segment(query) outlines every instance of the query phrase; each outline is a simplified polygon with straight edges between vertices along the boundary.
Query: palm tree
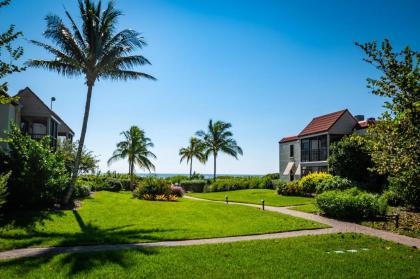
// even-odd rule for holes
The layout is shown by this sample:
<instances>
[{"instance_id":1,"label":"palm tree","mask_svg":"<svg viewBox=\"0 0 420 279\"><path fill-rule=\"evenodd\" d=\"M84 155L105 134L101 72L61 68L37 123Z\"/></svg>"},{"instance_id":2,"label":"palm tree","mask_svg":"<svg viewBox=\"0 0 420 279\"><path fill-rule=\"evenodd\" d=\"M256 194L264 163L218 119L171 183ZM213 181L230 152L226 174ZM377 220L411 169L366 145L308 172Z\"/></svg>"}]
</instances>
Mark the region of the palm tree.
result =
<instances>
[{"instance_id":1,"label":"palm tree","mask_svg":"<svg viewBox=\"0 0 420 279\"><path fill-rule=\"evenodd\" d=\"M190 165L189 177L191 178L192 176L192 167L193 157L197 158L200 162L205 163L206 159L204 152L205 145L197 138L193 137L191 138L190 139L189 146L180 149L179 152L180 157L181 155L180 163L185 159Z\"/></svg>"},{"instance_id":2,"label":"palm tree","mask_svg":"<svg viewBox=\"0 0 420 279\"><path fill-rule=\"evenodd\" d=\"M145 132L136 126L132 126L129 130L121 133L125 139L117 144L117 149L113 153L112 157L108 161L108 165L109 165L118 160L123 159L128 159L129 166L130 186L130 190L133 191L134 189L134 173L136 165L142 169L150 171L155 169L155 167L149 158L156 158L155 154L148 150L149 148L154 146L150 138L145 137Z\"/></svg>"},{"instance_id":3,"label":"palm tree","mask_svg":"<svg viewBox=\"0 0 420 279\"><path fill-rule=\"evenodd\" d=\"M233 126L229 123L226 123L221 121L217 121L214 123L210 119L208 126L208 131L206 132L202 130L199 131L195 134L200 137L204 143L205 147L205 154L207 159L210 154L214 155L213 156L214 162L214 180L216 180L216 163L219 152L222 152L238 159L238 155L243 155L242 149L238 146L236 141L233 138L233 133L229 129Z\"/></svg>"},{"instance_id":4,"label":"palm tree","mask_svg":"<svg viewBox=\"0 0 420 279\"><path fill-rule=\"evenodd\" d=\"M81 155L86 133L89 115L92 92L95 82L100 79L123 80L145 78L155 80L153 76L133 70L135 66L151 64L146 58L132 53L146 45L143 37L137 31L126 29L116 33L117 20L123 13L115 9L113 0L109 1L107 7L103 11L101 0L96 4L90 0L78 0L81 22L81 29L67 10L65 12L70 24L70 28L66 26L61 18L55 15L46 15L47 28L43 35L52 41L54 45L32 40L32 43L45 49L55 57L51 60L29 60L28 65L32 67L41 68L56 72L68 77L83 76L87 87L87 93L82 128L75 162L72 172L72 178L70 186L63 201L66 205L70 199L78 173Z\"/></svg>"}]
</instances>

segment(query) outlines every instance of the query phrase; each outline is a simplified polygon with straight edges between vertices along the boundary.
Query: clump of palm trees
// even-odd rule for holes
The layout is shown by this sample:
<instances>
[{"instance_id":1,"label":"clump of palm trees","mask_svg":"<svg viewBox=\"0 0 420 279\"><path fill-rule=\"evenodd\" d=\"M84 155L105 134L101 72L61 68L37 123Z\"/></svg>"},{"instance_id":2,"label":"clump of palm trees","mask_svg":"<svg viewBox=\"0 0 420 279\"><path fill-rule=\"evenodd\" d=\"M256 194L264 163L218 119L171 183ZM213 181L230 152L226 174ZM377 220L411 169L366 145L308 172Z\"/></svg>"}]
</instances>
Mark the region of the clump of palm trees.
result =
<instances>
[{"instance_id":1,"label":"clump of palm trees","mask_svg":"<svg viewBox=\"0 0 420 279\"><path fill-rule=\"evenodd\" d=\"M180 149L179 154L181 157L181 163L185 158L190 165L190 178L192 174L192 162L193 158L197 158L200 162L204 163L208 161L209 157L213 156L213 179L216 180L217 158L219 154L223 153L235 157L237 160L239 155L243 155L243 152L241 148L233 137L233 133L230 131L232 124L221 121L213 122L211 119L208 124L207 131L200 130L195 133L198 138L192 137L188 146Z\"/></svg>"},{"instance_id":2,"label":"clump of palm trees","mask_svg":"<svg viewBox=\"0 0 420 279\"><path fill-rule=\"evenodd\" d=\"M142 169L148 170L150 172L155 169L154 164L150 161L150 157L156 159L155 154L148 150L154 146L150 138L146 137L145 132L137 126L132 126L129 130L121 133L125 138L117 144L117 149L113 153L111 157L108 161L108 165L109 165L116 161L123 159L127 159L129 164L130 190L133 191L134 189L134 183L135 167L137 166Z\"/></svg>"},{"instance_id":3,"label":"clump of palm trees","mask_svg":"<svg viewBox=\"0 0 420 279\"><path fill-rule=\"evenodd\" d=\"M133 67L151 64L144 56L133 53L146 45L144 38L136 31L127 28L117 33L117 22L122 13L114 7L114 1L109 1L104 10L100 0L96 4L90 0L78 0L81 23L78 25L67 9L65 13L69 23L69 28L59 16L53 15L46 16L47 28L44 33L44 37L52 41L52 45L32 40L32 43L47 50L54 58L50 60L29 60L28 65L32 67L41 68L56 72L67 77L83 76L87 87L87 93L82 127L77 154L72 174L72 181L63 202L67 204L72 194L79 169L81 155L84 144L89 115L92 92L95 83L101 79L119 80L138 79L144 78L154 80L154 76L141 72L135 71Z\"/></svg>"}]
</instances>

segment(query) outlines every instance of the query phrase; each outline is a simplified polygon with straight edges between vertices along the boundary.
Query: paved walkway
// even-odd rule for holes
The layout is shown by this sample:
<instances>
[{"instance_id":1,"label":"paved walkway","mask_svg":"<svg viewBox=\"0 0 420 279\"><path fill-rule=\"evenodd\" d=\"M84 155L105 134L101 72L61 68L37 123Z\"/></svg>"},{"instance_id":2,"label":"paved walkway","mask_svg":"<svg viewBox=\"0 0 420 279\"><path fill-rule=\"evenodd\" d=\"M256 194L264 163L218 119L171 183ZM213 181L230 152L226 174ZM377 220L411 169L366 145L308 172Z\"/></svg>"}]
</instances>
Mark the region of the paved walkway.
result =
<instances>
[{"instance_id":1,"label":"paved walkway","mask_svg":"<svg viewBox=\"0 0 420 279\"><path fill-rule=\"evenodd\" d=\"M419 248L420 246L420 239L413 238L371 228L352 223L340 221L308 213L292 210L288 207L281 207L265 206L266 211L273 211L322 223L331 226L331 228L294 231L265 234L217 238L189 240L156 242L150 243L116 244L104 245L90 245L84 246L62 247L28 248L17 249L0 252L0 259L8 259L24 257L33 257L47 254L70 253L79 253L92 252L109 251L136 248L163 247L183 246L209 244L224 243L252 240L272 239L294 237L299 236L318 235L336 233L355 232L378 237L387 240L406 245ZM228 203L254 207L261 207L260 205L231 202ZM203 201L210 201L203 199L186 196L186 198ZM211 201L212 202L222 203L222 201Z\"/></svg>"}]
</instances>

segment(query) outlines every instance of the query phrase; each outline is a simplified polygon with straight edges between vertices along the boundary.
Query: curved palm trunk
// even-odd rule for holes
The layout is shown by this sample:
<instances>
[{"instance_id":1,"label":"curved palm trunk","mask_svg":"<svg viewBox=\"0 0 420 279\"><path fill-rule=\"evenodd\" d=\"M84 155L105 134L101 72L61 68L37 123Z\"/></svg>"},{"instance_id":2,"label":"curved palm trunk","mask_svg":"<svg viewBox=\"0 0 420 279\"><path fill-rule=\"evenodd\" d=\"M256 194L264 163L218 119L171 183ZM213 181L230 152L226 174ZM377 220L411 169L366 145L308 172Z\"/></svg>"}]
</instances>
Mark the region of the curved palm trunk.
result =
<instances>
[{"instance_id":1,"label":"curved palm trunk","mask_svg":"<svg viewBox=\"0 0 420 279\"><path fill-rule=\"evenodd\" d=\"M84 144L87 127L90 109L91 98L92 94L93 85L88 85L87 97L86 98L85 109L83 121L82 129L79 141L75 163L73 168L70 186L68 188L63 201L64 204L68 204L70 200L78 174L81 157L82 151Z\"/></svg>"},{"instance_id":2,"label":"curved palm trunk","mask_svg":"<svg viewBox=\"0 0 420 279\"><path fill-rule=\"evenodd\" d=\"M218 155L214 154L214 173L213 178L215 182L216 180L216 160L217 156Z\"/></svg>"},{"instance_id":3,"label":"curved palm trunk","mask_svg":"<svg viewBox=\"0 0 420 279\"><path fill-rule=\"evenodd\" d=\"M192 176L192 164L193 160L191 157L190 168L190 172L189 177L191 180Z\"/></svg>"}]
</instances>

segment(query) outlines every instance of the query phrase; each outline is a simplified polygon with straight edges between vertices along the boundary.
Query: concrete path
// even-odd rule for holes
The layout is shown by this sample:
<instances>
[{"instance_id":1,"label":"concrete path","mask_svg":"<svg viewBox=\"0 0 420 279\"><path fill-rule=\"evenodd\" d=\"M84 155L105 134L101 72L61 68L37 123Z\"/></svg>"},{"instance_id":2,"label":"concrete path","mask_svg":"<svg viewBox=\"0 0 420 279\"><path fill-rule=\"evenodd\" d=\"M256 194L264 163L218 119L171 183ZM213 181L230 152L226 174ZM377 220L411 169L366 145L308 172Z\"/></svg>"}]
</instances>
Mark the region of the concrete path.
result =
<instances>
[{"instance_id":1,"label":"concrete path","mask_svg":"<svg viewBox=\"0 0 420 279\"><path fill-rule=\"evenodd\" d=\"M327 234L343 232L341 233L349 232L360 233L378 237L387 240L406 245L419 248L420 246L420 239L413 238L371 228L352 223L340 221L308 213L292 210L288 207L281 207L265 206L265 210L277 212L322 223L330 226L332 228L294 231L276 233L217 238L159 242L147 243L118 244L102 245L95 245L63 247L27 248L17 249L0 252L0 260L24 257L33 257L47 254L70 253L80 253L91 252L110 251L135 248L139 249L153 247L164 247L183 246L207 244L226 243L241 241L269 239L286 238L290 237ZM234 204L255 207L262 207L259 205L243 203L229 202L229 204ZM186 196L186 198L201 201L223 203L222 201L213 201Z\"/></svg>"},{"instance_id":2,"label":"concrete path","mask_svg":"<svg viewBox=\"0 0 420 279\"><path fill-rule=\"evenodd\" d=\"M420 239L406 236L390 232L372 228L349 222L341 221L309 213L293 210L289 207L283 207L265 206L265 210L277 212L305 219L314 221L331 226L334 229L339 232L351 232L364 234L374 236L390 241L413 247L420 248ZM229 202L229 204L236 204L248 206L261 208L261 205L243 203L233 202ZM209 200L192 197L188 196L184 196L187 198L197 200L205 201L209 201ZM212 201L215 202L224 202L222 201Z\"/></svg>"}]
</instances>

